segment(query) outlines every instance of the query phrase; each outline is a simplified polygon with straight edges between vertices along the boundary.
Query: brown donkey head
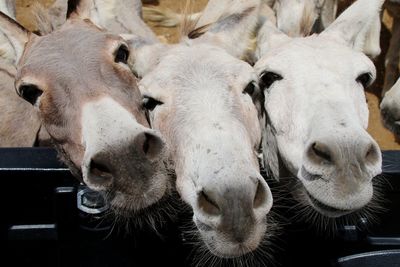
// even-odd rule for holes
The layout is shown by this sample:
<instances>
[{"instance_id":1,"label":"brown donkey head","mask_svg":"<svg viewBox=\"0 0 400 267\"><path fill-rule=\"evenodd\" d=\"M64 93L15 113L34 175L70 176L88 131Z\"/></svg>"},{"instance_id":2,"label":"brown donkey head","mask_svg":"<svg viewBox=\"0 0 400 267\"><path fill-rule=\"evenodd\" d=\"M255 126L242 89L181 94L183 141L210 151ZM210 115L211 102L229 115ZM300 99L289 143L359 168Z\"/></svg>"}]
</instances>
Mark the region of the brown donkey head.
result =
<instances>
[{"instance_id":1,"label":"brown donkey head","mask_svg":"<svg viewBox=\"0 0 400 267\"><path fill-rule=\"evenodd\" d=\"M10 40L17 55L18 64L15 85L17 94L32 104L40 115L42 121L63 160L69 167L74 175L81 179L91 188L105 193L112 207L122 214L127 214L146 208L161 199L169 188L169 182L163 166L164 142L158 134L150 129L140 102L141 97L137 85L137 81L126 64L131 53L122 38L102 30L89 21L76 18L69 19L60 29L45 36L38 36L29 32L6 16L0 13L0 29Z\"/></svg>"}]
</instances>

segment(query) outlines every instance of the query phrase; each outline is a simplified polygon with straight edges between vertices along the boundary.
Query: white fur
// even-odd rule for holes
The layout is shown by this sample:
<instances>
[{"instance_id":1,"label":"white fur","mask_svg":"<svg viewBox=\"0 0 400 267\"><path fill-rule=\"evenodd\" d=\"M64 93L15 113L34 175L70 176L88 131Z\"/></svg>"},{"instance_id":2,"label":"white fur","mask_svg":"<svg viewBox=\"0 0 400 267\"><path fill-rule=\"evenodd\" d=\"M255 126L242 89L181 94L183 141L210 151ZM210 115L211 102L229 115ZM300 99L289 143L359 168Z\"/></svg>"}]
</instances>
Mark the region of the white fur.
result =
<instances>
[{"instance_id":1,"label":"white fur","mask_svg":"<svg viewBox=\"0 0 400 267\"><path fill-rule=\"evenodd\" d=\"M237 257L256 249L262 240L268 225L264 220L272 205L272 196L268 186L260 174L257 154L261 139L261 129L259 121L262 112L257 109L250 96L242 91L252 82L257 83L257 78L251 66L238 59L244 55L252 31L256 27L259 1L224 1L226 9L219 9L217 1L210 1L197 26L200 27L213 22L208 32L196 39L185 39L179 44L167 46L156 46L152 44L144 44L134 38L129 41L133 46L142 44L135 52L135 57L141 64L133 64L134 71L141 74L140 90L145 97L150 97L162 103L150 111L152 126L163 134L167 140L170 156L174 163L177 178L176 187L182 198L193 210L193 219L198 228L202 239L212 253L220 257ZM206 225L210 230L206 231L202 225ZM206 199L205 194L211 201Z\"/></svg>"},{"instance_id":2,"label":"white fur","mask_svg":"<svg viewBox=\"0 0 400 267\"><path fill-rule=\"evenodd\" d=\"M260 45L258 55L263 55L255 66L256 71L261 77L264 72L273 72L281 75L282 79L274 82L271 87L265 89L265 106L269 119L264 137L269 146L264 145L266 164L274 173L275 177L279 177L278 152L289 172L300 180L306 191L319 201L338 210L349 211L356 210L367 204L372 196L372 178L381 173L381 156L376 143L366 131L368 120L368 110L363 88L356 80L363 73L370 73L373 80L376 74L374 64L364 55L355 49L362 49L354 41L365 36L367 30L365 25L369 25L379 12L382 1L359 0L345 12L326 30L319 36L315 35L304 38L290 38L267 23L262 27L259 41ZM309 155L313 143L326 146L332 162L323 161L317 165ZM310 180L304 176L303 169L320 178ZM320 211L325 215L334 217L338 216L328 212ZM367 151L371 151L371 160L367 156Z\"/></svg>"},{"instance_id":3,"label":"white fur","mask_svg":"<svg viewBox=\"0 0 400 267\"><path fill-rule=\"evenodd\" d=\"M197 43L186 47L181 45L171 49L153 71L145 75L139 84L142 94L150 96L163 103L152 112L152 125L165 136L169 145L171 157L176 164L175 169L177 177L176 186L183 200L193 208L195 223L201 222L211 227L212 231L199 231L212 252L221 257L230 257L256 249L265 232L265 225L262 221L272 204L272 196L267 185L259 173L256 152L254 148L259 141L261 131L257 116L257 112L249 96L241 92L249 82L256 79L249 65L232 58L224 51L213 46ZM249 226L236 226L251 232L244 245L246 249L242 250L229 236L236 233L232 230L225 229L224 223L230 225L230 216L235 216L239 223ZM203 190L220 206L221 215L215 216L203 211L199 205L199 196ZM258 182L265 192L266 197L261 206L253 210L251 203L255 196L255 190ZM243 124L243 114L232 114L238 104L249 117L245 119L247 123ZM247 222L247 217L254 219L259 223ZM237 194L233 200L231 194ZM237 78L232 77L235 72ZM231 101L240 101L236 104Z\"/></svg>"}]
</instances>

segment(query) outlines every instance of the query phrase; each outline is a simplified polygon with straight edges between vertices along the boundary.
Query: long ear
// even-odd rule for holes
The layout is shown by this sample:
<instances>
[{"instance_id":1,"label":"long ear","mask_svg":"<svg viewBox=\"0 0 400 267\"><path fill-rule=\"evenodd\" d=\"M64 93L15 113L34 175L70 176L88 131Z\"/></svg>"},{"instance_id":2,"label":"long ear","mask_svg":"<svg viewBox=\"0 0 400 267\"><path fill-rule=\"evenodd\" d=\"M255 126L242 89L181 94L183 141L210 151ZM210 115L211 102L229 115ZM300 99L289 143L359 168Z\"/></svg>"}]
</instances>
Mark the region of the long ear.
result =
<instances>
[{"instance_id":1,"label":"long ear","mask_svg":"<svg viewBox=\"0 0 400 267\"><path fill-rule=\"evenodd\" d=\"M193 42L209 42L224 48L230 54L238 58L242 58L247 53L251 38L255 31L257 24L260 4L260 0L252 0L244 1L236 0L232 1L210 0L198 22L196 25L196 29L190 32L187 36L190 38L194 38L199 37Z\"/></svg>"},{"instance_id":2,"label":"long ear","mask_svg":"<svg viewBox=\"0 0 400 267\"><path fill-rule=\"evenodd\" d=\"M4 0L0 2L0 11L4 13L11 18L15 20L16 18L16 0Z\"/></svg>"},{"instance_id":3,"label":"long ear","mask_svg":"<svg viewBox=\"0 0 400 267\"><path fill-rule=\"evenodd\" d=\"M168 50L170 46L162 43L158 41L154 41L153 39L147 39L141 36L132 34L121 34L120 36L126 41L129 47L131 52L128 63L132 71L138 78L142 78L146 74L156 65L157 65L164 53Z\"/></svg>"},{"instance_id":4,"label":"long ear","mask_svg":"<svg viewBox=\"0 0 400 267\"><path fill-rule=\"evenodd\" d=\"M19 60L23 53L25 46L29 39L29 36L31 33L18 23L0 11L0 32L10 44L12 48L12 52L14 56L14 63L16 64Z\"/></svg>"},{"instance_id":5,"label":"long ear","mask_svg":"<svg viewBox=\"0 0 400 267\"><path fill-rule=\"evenodd\" d=\"M361 44L356 46L362 46L363 44L363 52L367 55L373 58L377 57L381 53L380 40L381 22L381 18L379 14L378 14L374 20L369 30L365 39L366 40L360 40L358 41L362 43Z\"/></svg>"},{"instance_id":6,"label":"long ear","mask_svg":"<svg viewBox=\"0 0 400 267\"><path fill-rule=\"evenodd\" d=\"M338 39L342 41L349 46L357 50L362 51L366 37L370 29L372 24L376 18L379 14L382 6L385 0L358 0L340 15L320 36L329 36Z\"/></svg>"},{"instance_id":7,"label":"long ear","mask_svg":"<svg viewBox=\"0 0 400 267\"><path fill-rule=\"evenodd\" d=\"M266 20L260 29L259 29L257 37L257 44L256 51L255 55L257 60L259 59L268 52L272 48L281 46L282 44L290 41L291 39L289 36L277 29L277 27L267 20L267 22Z\"/></svg>"},{"instance_id":8,"label":"long ear","mask_svg":"<svg viewBox=\"0 0 400 267\"><path fill-rule=\"evenodd\" d=\"M274 6L274 10L276 11L277 23L277 27L282 31L292 37L297 37L308 36L311 31L314 24L318 16L316 11L315 4L315 0L304 0L300 1L286 0L277 0Z\"/></svg>"},{"instance_id":9,"label":"long ear","mask_svg":"<svg viewBox=\"0 0 400 267\"><path fill-rule=\"evenodd\" d=\"M321 23L320 30L319 32L324 31L322 30L328 27L328 26L332 24L336 17L337 13L338 4L338 0L331 0L329 1L325 1L321 11L321 15L320 22Z\"/></svg>"}]
</instances>

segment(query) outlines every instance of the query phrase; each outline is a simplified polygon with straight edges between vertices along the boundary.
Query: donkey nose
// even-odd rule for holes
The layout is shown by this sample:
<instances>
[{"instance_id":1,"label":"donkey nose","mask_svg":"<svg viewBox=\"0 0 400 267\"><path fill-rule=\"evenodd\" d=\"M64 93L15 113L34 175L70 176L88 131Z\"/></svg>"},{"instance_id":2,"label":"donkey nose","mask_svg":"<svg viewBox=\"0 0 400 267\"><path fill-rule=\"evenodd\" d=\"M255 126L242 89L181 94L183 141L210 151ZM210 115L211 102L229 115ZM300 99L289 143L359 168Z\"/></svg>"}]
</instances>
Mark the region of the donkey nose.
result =
<instances>
[{"instance_id":1,"label":"donkey nose","mask_svg":"<svg viewBox=\"0 0 400 267\"><path fill-rule=\"evenodd\" d=\"M264 179L261 177L250 177L246 179L241 179L240 186L231 186L221 191L215 186L203 189L197 194L198 212L195 216L204 224L210 227L214 227L224 232L227 237L234 242L239 243L243 243L251 236L251 232L254 227L265 219L272 206L272 195L270 189Z\"/></svg>"},{"instance_id":2,"label":"donkey nose","mask_svg":"<svg viewBox=\"0 0 400 267\"><path fill-rule=\"evenodd\" d=\"M95 146L91 148L85 156L84 163L83 174L84 182L94 190L105 190L113 184L115 178L122 179L129 174L135 172L130 169L135 162L140 161L142 162L147 160L153 162L158 160L162 155L165 146L164 142L156 132L146 129L132 136L128 136L124 138L114 140L111 146Z\"/></svg>"},{"instance_id":3,"label":"donkey nose","mask_svg":"<svg viewBox=\"0 0 400 267\"><path fill-rule=\"evenodd\" d=\"M365 144L364 148L360 147L364 150L361 150L361 157L364 157L367 163L374 164L372 165L380 164L381 160L381 154L380 149L376 142L373 141Z\"/></svg>"},{"instance_id":4,"label":"donkey nose","mask_svg":"<svg viewBox=\"0 0 400 267\"><path fill-rule=\"evenodd\" d=\"M251 184L255 184L249 192L248 188L242 188L228 189L226 194L219 194L214 190L208 190L203 188L198 194L197 200L199 208L207 215L215 216L219 215L232 208L228 203L235 203L244 206L244 205L249 206L251 213L256 216L260 214L262 217L268 213L272 206L272 194L267 184L263 178L256 178L250 177ZM252 203L249 205L246 203Z\"/></svg>"},{"instance_id":5,"label":"donkey nose","mask_svg":"<svg viewBox=\"0 0 400 267\"><path fill-rule=\"evenodd\" d=\"M136 149L137 150L144 154L144 155L147 159L151 161L155 161L159 159L164 149L165 145L164 141L161 138L156 132L151 131L147 131L137 135L134 140L134 145Z\"/></svg>"},{"instance_id":6,"label":"donkey nose","mask_svg":"<svg viewBox=\"0 0 400 267\"><path fill-rule=\"evenodd\" d=\"M311 143L307 150L306 155L306 159L310 162L317 166L323 167L326 166L343 164L339 162L339 161L348 155L352 155L347 160L351 161L354 160L358 161L359 163L370 164L379 164L380 160L380 150L377 144L370 138L366 136L360 136L352 142L350 141L343 142L344 145L339 145L339 140L335 142L325 140L315 141Z\"/></svg>"}]
</instances>

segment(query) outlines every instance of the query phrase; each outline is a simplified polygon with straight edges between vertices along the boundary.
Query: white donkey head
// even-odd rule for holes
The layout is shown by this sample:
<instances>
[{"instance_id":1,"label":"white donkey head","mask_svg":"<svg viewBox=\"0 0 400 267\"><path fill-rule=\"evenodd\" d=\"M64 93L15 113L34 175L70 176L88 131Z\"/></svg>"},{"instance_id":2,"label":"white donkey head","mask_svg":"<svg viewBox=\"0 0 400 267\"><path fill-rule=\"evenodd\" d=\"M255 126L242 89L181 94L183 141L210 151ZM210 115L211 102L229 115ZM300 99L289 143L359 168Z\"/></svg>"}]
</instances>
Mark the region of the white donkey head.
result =
<instances>
[{"instance_id":1,"label":"white donkey head","mask_svg":"<svg viewBox=\"0 0 400 267\"><path fill-rule=\"evenodd\" d=\"M131 42L137 52L133 57L133 68L138 75L144 77L138 85L144 98L144 106L149 112L152 127L162 133L168 144L170 156L175 165L177 189L183 199L193 210L193 218L202 239L212 253L220 257L230 258L240 256L256 249L262 241L267 228L266 216L272 205L272 198L270 190L260 173L257 153L261 142L261 129L260 125L261 109L257 76L250 65L238 59L245 53L250 33L256 24L259 0L250 1L233 1L231 5L226 5L225 13L216 23L195 29L179 44L169 46L132 37ZM220 5L215 1L210 1L209 5Z\"/></svg>"},{"instance_id":2,"label":"white donkey head","mask_svg":"<svg viewBox=\"0 0 400 267\"><path fill-rule=\"evenodd\" d=\"M329 27L323 33L303 38L290 38L268 23L261 28L259 35L259 46L257 52L260 58L254 67L260 78L260 86L265 92L265 107L268 117L263 148L267 166L276 178L282 176L284 171L288 171L300 181L294 191L300 202L328 217L339 217L361 209L368 204L373 196L373 188L372 179L381 173L381 154L378 145L366 131L369 113L363 90L375 80L376 70L371 60L359 51L360 47L355 47L355 41L365 36L374 17L380 10L383 0L359 0L350 7Z\"/></svg>"}]
</instances>

